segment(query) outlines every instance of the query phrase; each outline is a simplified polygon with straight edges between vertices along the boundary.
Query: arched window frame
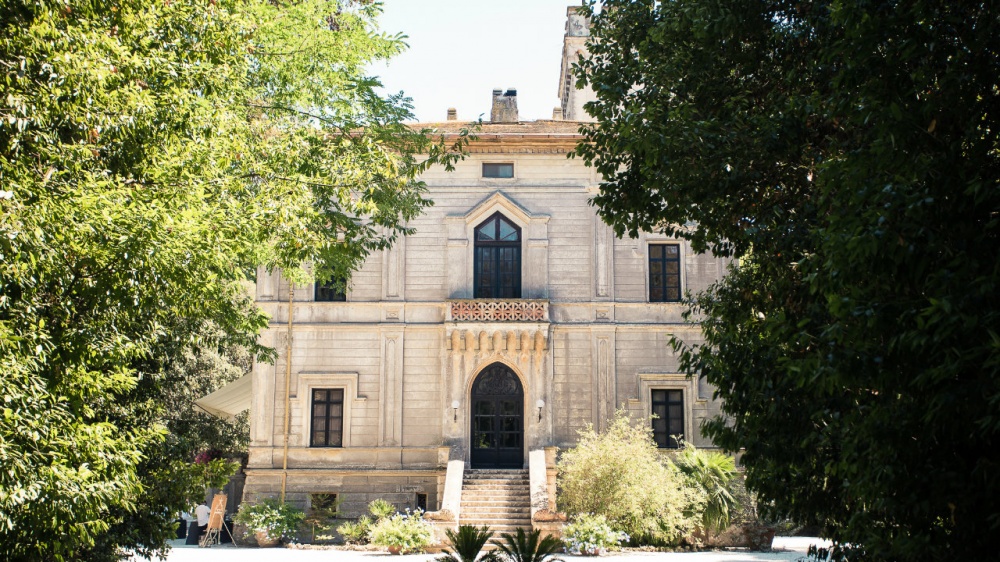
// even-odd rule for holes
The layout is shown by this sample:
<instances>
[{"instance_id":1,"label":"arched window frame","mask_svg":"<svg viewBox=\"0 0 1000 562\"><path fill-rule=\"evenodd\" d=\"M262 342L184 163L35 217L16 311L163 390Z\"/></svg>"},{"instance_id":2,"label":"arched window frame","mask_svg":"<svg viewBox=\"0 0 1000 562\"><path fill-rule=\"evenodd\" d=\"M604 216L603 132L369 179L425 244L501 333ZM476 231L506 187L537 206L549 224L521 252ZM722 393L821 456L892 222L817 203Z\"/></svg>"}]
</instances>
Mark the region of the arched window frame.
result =
<instances>
[{"instance_id":1,"label":"arched window frame","mask_svg":"<svg viewBox=\"0 0 1000 562\"><path fill-rule=\"evenodd\" d=\"M448 296L453 299L473 299L474 255L474 228L498 211L502 212L510 222L520 227L522 232L522 263L521 278L522 290L521 297L527 299L548 299L549 293L548 223L550 218L547 214L533 213L501 191L497 191L471 207L465 212L446 215L445 221L448 231Z\"/></svg>"},{"instance_id":2,"label":"arched window frame","mask_svg":"<svg viewBox=\"0 0 1000 562\"><path fill-rule=\"evenodd\" d=\"M473 228L473 298L521 298L522 290L523 231L519 225L501 212L497 211ZM504 223L513 230L515 238L503 237L501 230ZM494 229L490 239L481 239L480 233L486 226ZM503 267L512 277L510 283L504 283Z\"/></svg>"}]
</instances>

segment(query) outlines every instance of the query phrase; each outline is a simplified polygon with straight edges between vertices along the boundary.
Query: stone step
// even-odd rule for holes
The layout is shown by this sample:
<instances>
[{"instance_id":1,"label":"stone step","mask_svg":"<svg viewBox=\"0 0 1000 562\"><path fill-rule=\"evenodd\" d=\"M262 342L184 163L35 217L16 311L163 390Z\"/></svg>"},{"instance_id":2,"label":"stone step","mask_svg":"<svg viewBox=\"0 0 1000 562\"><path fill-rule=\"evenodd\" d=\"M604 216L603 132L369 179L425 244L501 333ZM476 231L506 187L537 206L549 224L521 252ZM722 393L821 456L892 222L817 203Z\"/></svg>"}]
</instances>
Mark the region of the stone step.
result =
<instances>
[{"instance_id":1,"label":"stone step","mask_svg":"<svg viewBox=\"0 0 1000 562\"><path fill-rule=\"evenodd\" d=\"M473 506L462 504L461 509L462 515L484 514L489 515L501 515L515 517L530 517L530 506L495 506L489 505Z\"/></svg>"},{"instance_id":2,"label":"stone step","mask_svg":"<svg viewBox=\"0 0 1000 562\"><path fill-rule=\"evenodd\" d=\"M526 494L463 494L461 498L461 503L472 502L500 502L506 504L530 503L530 496Z\"/></svg>"},{"instance_id":3,"label":"stone step","mask_svg":"<svg viewBox=\"0 0 1000 562\"><path fill-rule=\"evenodd\" d=\"M463 498L461 502L461 507L491 507L499 509L525 507L530 506L530 499L526 498L494 498L476 497L474 498Z\"/></svg>"},{"instance_id":4,"label":"stone step","mask_svg":"<svg viewBox=\"0 0 1000 562\"><path fill-rule=\"evenodd\" d=\"M474 484L480 483L484 484L497 483L507 483L528 485L530 483L530 479L491 478L474 478L470 479L463 479L463 483Z\"/></svg>"},{"instance_id":5,"label":"stone step","mask_svg":"<svg viewBox=\"0 0 1000 562\"><path fill-rule=\"evenodd\" d=\"M527 502L514 504L498 502L476 502L474 503L462 502L462 511L469 509L473 509L480 510L487 509L491 511L500 511L509 510L514 511L531 508L531 504Z\"/></svg>"},{"instance_id":6,"label":"stone step","mask_svg":"<svg viewBox=\"0 0 1000 562\"><path fill-rule=\"evenodd\" d=\"M495 519L484 518L474 519L467 519L463 516L462 521L462 525L467 525L488 526L493 533L494 538L499 537L500 533L508 533L518 528L527 529L531 529L531 521L528 519L513 519L505 521L499 521Z\"/></svg>"},{"instance_id":7,"label":"stone step","mask_svg":"<svg viewBox=\"0 0 1000 562\"><path fill-rule=\"evenodd\" d=\"M469 486L523 486L526 488L532 483L526 480L498 480L494 478L493 479L473 480L466 480L462 481L462 487Z\"/></svg>"},{"instance_id":8,"label":"stone step","mask_svg":"<svg viewBox=\"0 0 1000 562\"><path fill-rule=\"evenodd\" d=\"M530 490L530 478L527 470L491 470L467 470L464 475L461 503L461 513L460 522L464 525L487 525L496 533L495 538L499 538L501 532L515 532L517 528L531 529Z\"/></svg>"},{"instance_id":9,"label":"stone step","mask_svg":"<svg viewBox=\"0 0 1000 562\"><path fill-rule=\"evenodd\" d=\"M493 499L526 500L530 499L530 495L527 491L513 490L464 490L461 496L463 500L470 499Z\"/></svg>"},{"instance_id":10,"label":"stone step","mask_svg":"<svg viewBox=\"0 0 1000 562\"><path fill-rule=\"evenodd\" d=\"M467 499L492 498L518 500L523 500L531 498L529 492L525 490L507 490L494 489L490 490L463 490L462 497L463 500Z\"/></svg>"},{"instance_id":11,"label":"stone step","mask_svg":"<svg viewBox=\"0 0 1000 562\"><path fill-rule=\"evenodd\" d=\"M531 526L531 522L530 518L503 518L483 516L465 516L464 513L460 519L463 525L476 525L480 526L487 525L493 530L496 531L498 527L506 527Z\"/></svg>"},{"instance_id":12,"label":"stone step","mask_svg":"<svg viewBox=\"0 0 1000 562\"><path fill-rule=\"evenodd\" d=\"M498 517L506 517L509 515L512 517L531 517L531 508L528 506L511 508L509 507L496 507L492 506L474 507L462 505L462 514L483 513Z\"/></svg>"},{"instance_id":13,"label":"stone step","mask_svg":"<svg viewBox=\"0 0 1000 562\"><path fill-rule=\"evenodd\" d=\"M499 520L514 519L530 519L530 507L518 508L516 510L496 509L488 510L478 509L466 511L464 505L460 514L463 519L467 517L476 519L491 518Z\"/></svg>"},{"instance_id":14,"label":"stone step","mask_svg":"<svg viewBox=\"0 0 1000 562\"><path fill-rule=\"evenodd\" d=\"M463 482L463 490L467 489L472 490L529 490L529 483L489 482Z\"/></svg>"}]
</instances>

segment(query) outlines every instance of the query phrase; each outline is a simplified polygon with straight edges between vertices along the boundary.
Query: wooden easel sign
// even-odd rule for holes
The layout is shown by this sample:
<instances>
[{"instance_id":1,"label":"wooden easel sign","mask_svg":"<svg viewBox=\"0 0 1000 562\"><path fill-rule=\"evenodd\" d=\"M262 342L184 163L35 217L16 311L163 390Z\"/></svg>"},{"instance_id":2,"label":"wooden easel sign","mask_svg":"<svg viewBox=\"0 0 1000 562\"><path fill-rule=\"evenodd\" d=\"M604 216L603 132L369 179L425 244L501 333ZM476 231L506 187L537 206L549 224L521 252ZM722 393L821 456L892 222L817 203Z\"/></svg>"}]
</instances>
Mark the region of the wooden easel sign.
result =
<instances>
[{"instance_id":1,"label":"wooden easel sign","mask_svg":"<svg viewBox=\"0 0 1000 562\"><path fill-rule=\"evenodd\" d=\"M227 494L216 494L213 499L209 519L204 536L199 540L199 547L207 547L221 543L221 531L224 526L224 518L227 502ZM226 531L231 533L227 527Z\"/></svg>"}]
</instances>

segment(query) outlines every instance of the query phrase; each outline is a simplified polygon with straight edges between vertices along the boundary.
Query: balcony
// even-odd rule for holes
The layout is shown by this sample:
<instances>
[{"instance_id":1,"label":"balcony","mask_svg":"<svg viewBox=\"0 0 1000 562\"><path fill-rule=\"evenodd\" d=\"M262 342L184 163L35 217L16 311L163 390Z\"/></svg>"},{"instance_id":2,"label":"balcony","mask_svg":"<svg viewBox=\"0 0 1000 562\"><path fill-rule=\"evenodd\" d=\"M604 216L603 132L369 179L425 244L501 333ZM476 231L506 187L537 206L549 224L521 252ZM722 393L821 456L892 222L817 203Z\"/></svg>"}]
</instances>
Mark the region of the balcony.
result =
<instances>
[{"instance_id":1,"label":"balcony","mask_svg":"<svg viewBox=\"0 0 1000 562\"><path fill-rule=\"evenodd\" d=\"M457 299L448 301L446 317L446 348L453 354L476 353L488 358L498 353L510 356L515 361L525 361L533 353L540 354L548 350L549 312L549 300L513 299Z\"/></svg>"},{"instance_id":2,"label":"balcony","mask_svg":"<svg viewBox=\"0 0 1000 562\"><path fill-rule=\"evenodd\" d=\"M476 323L493 322L509 323L514 322L528 322L532 323L549 322L549 313L548 300L522 299L455 299L448 302L446 322L472 322Z\"/></svg>"}]
</instances>

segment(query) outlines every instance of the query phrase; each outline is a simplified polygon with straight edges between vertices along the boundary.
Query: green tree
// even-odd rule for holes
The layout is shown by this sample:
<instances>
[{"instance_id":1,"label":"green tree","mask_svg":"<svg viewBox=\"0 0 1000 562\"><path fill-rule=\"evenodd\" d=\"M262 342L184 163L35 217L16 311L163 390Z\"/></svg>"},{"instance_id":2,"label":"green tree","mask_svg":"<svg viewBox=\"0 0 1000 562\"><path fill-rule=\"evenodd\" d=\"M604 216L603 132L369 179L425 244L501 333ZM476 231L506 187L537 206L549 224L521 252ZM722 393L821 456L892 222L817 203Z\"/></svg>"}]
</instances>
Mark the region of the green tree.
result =
<instances>
[{"instance_id":1,"label":"green tree","mask_svg":"<svg viewBox=\"0 0 1000 562\"><path fill-rule=\"evenodd\" d=\"M619 234L655 229L691 240L696 250L737 258L740 266L694 301L690 318L701 322L706 344L678 347L684 370L704 375L725 402L726 419L711 420L703 430L728 451L743 449L748 483L770 510L819 527L835 541L834 554L857 560L987 559L995 555L989 540L1000 527L1000 509L986 498L999 496L1000 350L996 249L1000 224L998 66L1000 16L995 3L922 0L899 2L698 1L608 0L593 20L592 55L577 66L580 85L593 87L598 99L586 108L598 121L576 151L605 178L594 205Z\"/></svg>"},{"instance_id":2,"label":"green tree","mask_svg":"<svg viewBox=\"0 0 1000 562\"><path fill-rule=\"evenodd\" d=\"M200 487L224 479L225 464L191 465L170 418L172 387L184 353L238 346L263 359L271 355L256 344L256 333L268 321L254 306L245 285L259 268L279 268L293 280L307 280L304 263L313 263L318 278L345 278L371 251L383 248L407 231L406 222L428 205L416 176L430 164L451 162L452 151L402 124L412 109L402 94L380 97L377 81L362 72L370 61L393 56L403 48L402 38L377 32L378 4L369 2L230 0L126 0L115 2L11 0L0 4L0 153L0 410L0 557L8 560L116 559L129 547L144 555L164 548L173 512L195 498Z\"/></svg>"}]
</instances>

